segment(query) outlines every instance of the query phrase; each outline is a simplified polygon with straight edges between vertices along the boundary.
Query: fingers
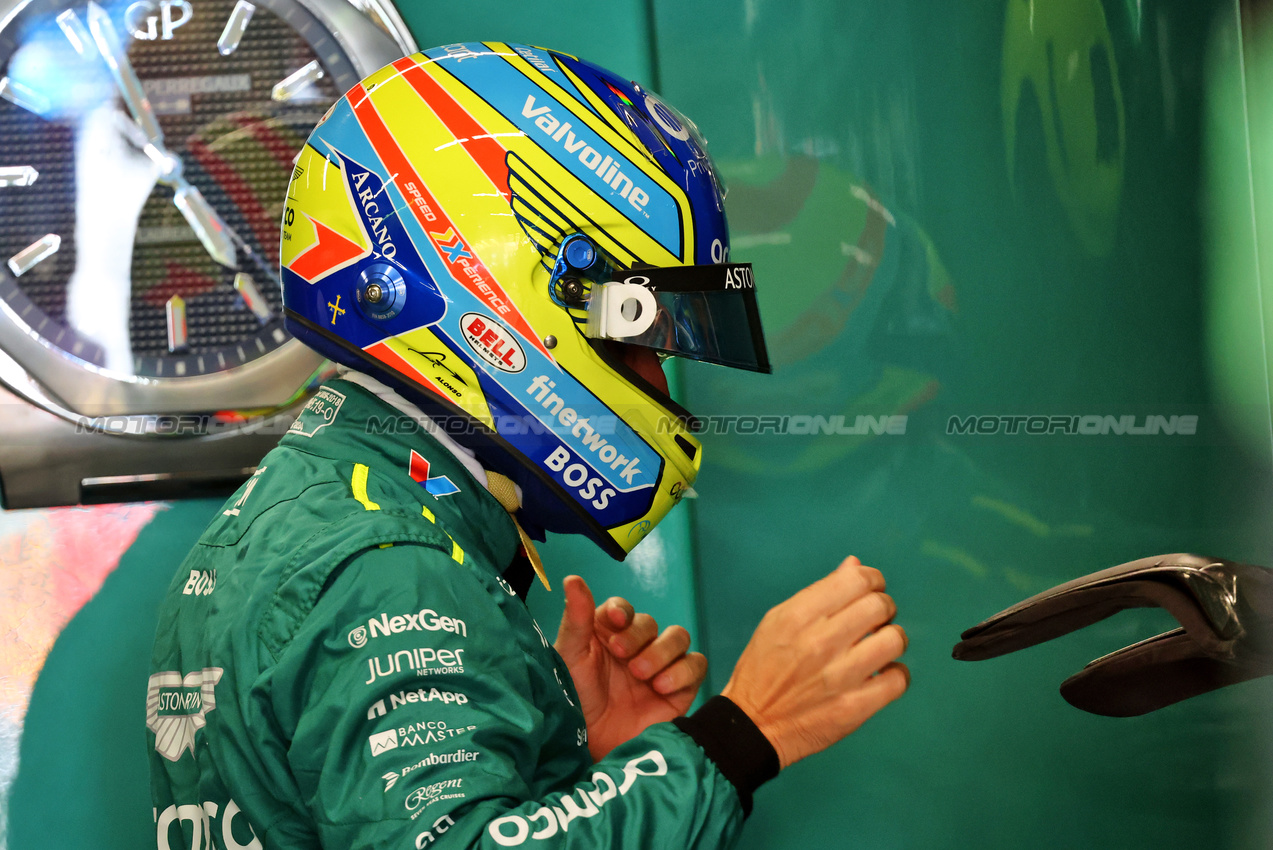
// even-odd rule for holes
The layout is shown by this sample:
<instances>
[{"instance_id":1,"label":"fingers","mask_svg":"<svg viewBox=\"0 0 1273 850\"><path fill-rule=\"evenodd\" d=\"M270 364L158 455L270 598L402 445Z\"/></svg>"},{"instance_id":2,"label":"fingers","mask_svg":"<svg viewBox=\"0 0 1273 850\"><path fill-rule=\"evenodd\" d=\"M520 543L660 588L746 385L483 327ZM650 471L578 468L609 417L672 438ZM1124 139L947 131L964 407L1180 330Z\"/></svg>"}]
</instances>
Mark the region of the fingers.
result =
<instances>
[{"instance_id":1,"label":"fingers","mask_svg":"<svg viewBox=\"0 0 1273 850\"><path fill-rule=\"evenodd\" d=\"M568 663L577 658L589 649L594 629L594 602L592 593L586 582L581 577L572 575L565 578L563 585L565 596L565 606L555 645L556 649Z\"/></svg>"},{"instance_id":2,"label":"fingers","mask_svg":"<svg viewBox=\"0 0 1273 850\"><path fill-rule=\"evenodd\" d=\"M594 619L596 635L616 658L627 659L629 672L639 681L649 681L656 692L668 695L692 689L690 700L705 678L707 667L706 658L698 653L689 654L691 639L688 631L680 626L673 626L659 633L657 622L648 614L636 613L630 602L620 597L612 597L596 608Z\"/></svg>"},{"instance_id":3,"label":"fingers","mask_svg":"<svg viewBox=\"0 0 1273 850\"><path fill-rule=\"evenodd\" d=\"M884 591L885 585L884 577L880 571L870 567L863 566L856 556L849 556L830 574L800 591L775 610L787 609L788 613L806 622L810 619L831 616L868 593Z\"/></svg>"},{"instance_id":4,"label":"fingers","mask_svg":"<svg viewBox=\"0 0 1273 850\"><path fill-rule=\"evenodd\" d=\"M909 643L903 627L895 624L890 624L867 636L860 641L849 651L840 655L826 671L833 681L841 681L848 687L856 687L878 671L882 671L904 654Z\"/></svg>"},{"instance_id":5,"label":"fingers","mask_svg":"<svg viewBox=\"0 0 1273 850\"><path fill-rule=\"evenodd\" d=\"M907 666L899 662L894 662L881 669L879 673L869 679L852 693L858 704L854 707L863 712L861 723L885 706L901 697L909 687L911 676Z\"/></svg>"},{"instance_id":6,"label":"fingers","mask_svg":"<svg viewBox=\"0 0 1273 850\"><path fill-rule=\"evenodd\" d=\"M611 597L595 610L595 621L597 628L607 633L616 632L628 627L635 616L635 611L631 603L620 597Z\"/></svg>"},{"instance_id":7,"label":"fingers","mask_svg":"<svg viewBox=\"0 0 1273 850\"><path fill-rule=\"evenodd\" d=\"M691 641L688 631L680 626L671 626L642 649L629 663L629 669L634 677L642 681L651 679L688 652Z\"/></svg>"},{"instance_id":8,"label":"fingers","mask_svg":"<svg viewBox=\"0 0 1273 850\"><path fill-rule=\"evenodd\" d=\"M622 659L632 658L658 637L658 624L649 614L639 613L633 616L630 625L626 628L607 637L603 631L597 635L615 657Z\"/></svg>"},{"instance_id":9,"label":"fingers","mask_svg":"<svg viewBox=\"0 0 1273 850\"><path fill-rule=\"evenodd\" d=\"M689 653L664 669L654 677L651 685L656 692L668 696L675 694L684 694L688 696L687 702L692 702L694 696L705 679L708 667L707 660L703 653Z\"/></svg>"},{"instance_id":10,"label":"fingers","mask_svg":"<svg viewBox=\"0 0 1273 850\"><path fill-rule=\"evenodd\" d=\"M871 592L859 598L829 618L823 630L831 633L844 646L852 646L869 633L876 631L893 620L897 612L896 603L890 595L880 592Z\"/></svg>"}]
</instances>

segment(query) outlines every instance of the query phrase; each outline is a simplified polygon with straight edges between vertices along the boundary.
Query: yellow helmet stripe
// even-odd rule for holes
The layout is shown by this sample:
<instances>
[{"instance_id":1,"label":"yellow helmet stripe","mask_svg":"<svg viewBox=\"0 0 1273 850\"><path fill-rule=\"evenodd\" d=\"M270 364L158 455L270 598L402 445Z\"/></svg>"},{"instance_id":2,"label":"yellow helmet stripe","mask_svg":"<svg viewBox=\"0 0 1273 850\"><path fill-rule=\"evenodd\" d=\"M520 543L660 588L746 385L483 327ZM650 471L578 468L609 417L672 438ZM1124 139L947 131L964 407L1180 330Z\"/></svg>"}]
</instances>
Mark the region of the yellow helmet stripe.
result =
<instances>
[{"instance_id":1,"label":"yellow helmet stripe","mask_svg":"<svg viewBox=\"0 0 1273 850\"><path fill-rule=\"evenodd\" d=\"M381 90L397 89L392 79L375 89L374 95L363 88L361 98L355 90L350 96L350 102L360 126L375 148L404 199L419 198L419 203L411 202L412 213L428 235L438 255L447 265L455 280L492 308L520 334L551 360L552 356L535 333L520 310L512 303L486 266L470 249L471 245L458 230L428 186L418 173L399 141L389 129L377 105ZM411 63L414 67L415 59L405 58L394 64ZM402 137L403 142L411 139L411 133Z\"/></svg>"},{"instance_id":2,"label":"yellow helmet stripe","mask_svg":"<svg viewBox=\"0 0 1273 850\"><path fill-rule=\"evenodd\" d=\"M568 224L567 230L618 229L628 221L616 210L609 200L600 196L531 139L527 138L517 127L438 63L422 66L458 104L514 157L509 157L509 167L518 168L513 158L519 158L530 166L549 185L553 186L552 195L556 196L556 211L567 219L557 226ZM630 243L624 248L615 249L615 255L626 254L639 258L642 262L658 265L677 264L682 260L640 229L624 226L631 236ZM669 193L682 205L684 195L678 191ZM563 202L568 195L574 203Z\"/></svg>"}]
</instances>

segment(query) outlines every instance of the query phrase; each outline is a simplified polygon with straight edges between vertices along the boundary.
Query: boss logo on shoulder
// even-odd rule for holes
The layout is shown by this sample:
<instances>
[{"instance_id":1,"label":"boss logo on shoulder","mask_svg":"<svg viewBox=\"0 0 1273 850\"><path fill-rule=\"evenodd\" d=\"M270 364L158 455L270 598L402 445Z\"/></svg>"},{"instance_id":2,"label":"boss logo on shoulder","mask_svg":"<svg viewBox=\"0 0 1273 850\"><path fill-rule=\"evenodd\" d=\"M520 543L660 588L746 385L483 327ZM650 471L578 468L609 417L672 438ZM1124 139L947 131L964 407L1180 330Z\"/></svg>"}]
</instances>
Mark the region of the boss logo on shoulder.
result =
<instances>
[{"instance_id":1,"label":"boss logo on shoulder","mask_svg":"<svg viewBox=\"0 0 1273 850\"><path fill-rule=\"evenodd\" d=\"M187 581L182 590L183 595L207 596L212 594L215 588L217 578L216 569L211 570L191 570Z\"/></svg>"}]
</instances>

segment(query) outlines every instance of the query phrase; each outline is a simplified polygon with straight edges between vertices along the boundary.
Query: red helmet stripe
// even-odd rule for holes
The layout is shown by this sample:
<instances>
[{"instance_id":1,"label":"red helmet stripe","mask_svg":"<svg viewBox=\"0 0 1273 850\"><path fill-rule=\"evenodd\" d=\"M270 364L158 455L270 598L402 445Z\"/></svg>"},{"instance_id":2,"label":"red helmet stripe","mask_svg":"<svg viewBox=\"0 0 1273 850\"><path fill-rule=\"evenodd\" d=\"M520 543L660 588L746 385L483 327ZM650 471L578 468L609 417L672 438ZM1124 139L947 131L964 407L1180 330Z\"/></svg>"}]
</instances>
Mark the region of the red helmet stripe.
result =
<instances>
[{"instance_id":1,"label":"red helmet stripe","mask_svg":"<svg viewBox=\"0 0 1273 850\"><path fill-rule=\"evenodd\" d=\"M480 124L443 89L441 85L410 57L405 57L394 63L394 67L401 71L403 77L438 116L457 140L462 140L462 147L486 175L496 189L507 201L511 196L505 148L494 138L490 138L487 130Z\"/></svg>"}]
</instances>

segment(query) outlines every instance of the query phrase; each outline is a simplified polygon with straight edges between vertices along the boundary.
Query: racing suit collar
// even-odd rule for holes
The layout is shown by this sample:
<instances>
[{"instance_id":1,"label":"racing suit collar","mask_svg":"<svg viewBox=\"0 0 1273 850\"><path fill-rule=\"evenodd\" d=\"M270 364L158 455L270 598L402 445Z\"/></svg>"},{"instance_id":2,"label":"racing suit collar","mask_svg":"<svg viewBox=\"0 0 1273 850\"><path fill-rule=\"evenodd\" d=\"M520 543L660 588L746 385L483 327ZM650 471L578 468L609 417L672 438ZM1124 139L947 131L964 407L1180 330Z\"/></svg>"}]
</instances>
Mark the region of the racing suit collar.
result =
<instances>
[{"instance_id":1,"label":"racing suit collar","mask_svg":"<svg viewBox=\"0 0 1273 850\"><path fill-rule=\"evenodd\" d=\"M338 372L338 379L359 385L413 420L467 469L474 479L489 490L487 471L476 458L474 452L458 443L421 410L384 383L364 373L343 367ZM514 484L519 505L522 500L521 488Z\"/></svg>"},{"instance_id":2,"label":"racing suit collar","mask_svg":"<svg viewBox=\"0 0 1273 850\"><path fill-rule=\"evenodd\" d=\"M343 484L369 510L390 510L401 514L403 504L420 506L407 512L439 526L453 535L455 543L465 552L482 552L482 559L500 574L513 560L521 542L512 518L487 488L485 473L479 465L480 478L419 419L358 382L336 377L317 390L280 442L280 446L326 459L346 462L351 466L339 474L355 476Z\"/></svg>"}]
</instances>

